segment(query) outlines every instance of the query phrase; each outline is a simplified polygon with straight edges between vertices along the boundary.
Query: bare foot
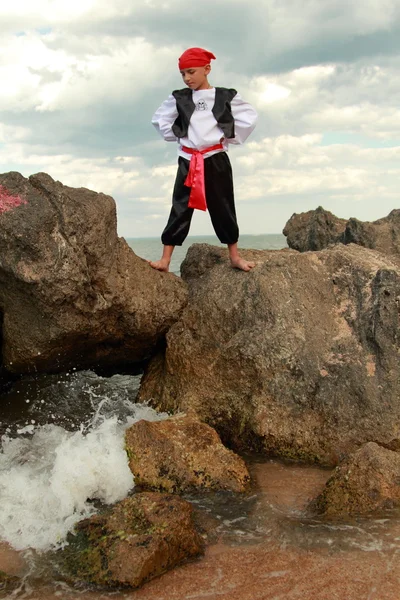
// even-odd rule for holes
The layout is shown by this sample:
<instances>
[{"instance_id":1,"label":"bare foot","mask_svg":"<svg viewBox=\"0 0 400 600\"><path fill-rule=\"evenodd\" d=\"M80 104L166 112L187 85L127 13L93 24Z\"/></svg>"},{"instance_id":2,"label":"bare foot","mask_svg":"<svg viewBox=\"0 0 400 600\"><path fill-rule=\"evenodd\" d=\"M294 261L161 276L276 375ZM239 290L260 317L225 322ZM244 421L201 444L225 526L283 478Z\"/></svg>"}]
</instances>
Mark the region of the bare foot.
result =
<instances>
[{"instance_id":1,"label":"bare foot","mask_svg":"<svg viewBox=\"0 0 400 600\"><path fill-rule=\"evenodd\" d=\"M232 268L236 268L245 271L250 271L254 266L255 268L255 263L253 262L246 261L246 260L240 257L234 259L230 259Z\"/></svg>"},{"instance_id":2,"label":"bare foot","mask_svg":"<svg viewBox=\"0 0 400 600\"><path fill-rule=\"evenodd\" d=\"M157 261L148 261L151 267L159 271L168 272L169 270L169 261L162 259L161 259Z\"/></svg>"}]
</instances>

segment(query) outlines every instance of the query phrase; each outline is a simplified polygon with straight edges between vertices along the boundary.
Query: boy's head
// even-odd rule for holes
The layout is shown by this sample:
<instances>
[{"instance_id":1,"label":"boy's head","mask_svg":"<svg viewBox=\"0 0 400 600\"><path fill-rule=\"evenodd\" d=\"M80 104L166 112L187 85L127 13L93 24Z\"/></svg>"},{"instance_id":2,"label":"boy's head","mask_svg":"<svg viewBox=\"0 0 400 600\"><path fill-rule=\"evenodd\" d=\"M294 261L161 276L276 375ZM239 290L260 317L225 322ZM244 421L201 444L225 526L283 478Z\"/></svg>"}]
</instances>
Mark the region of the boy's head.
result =
<instances>
[{"instance_id":1,"label":"boy's head","mask_svg":"<svg viewBox=\"0 0 400 600\"><path fill-rule=\"evenodd\" d=\"M180 72L185 83L190 89L197 90L210 88L207 77L211 70L210 60L215 59L214 54L204 49L195 47L187 49L181 56L179 59L178 64Z\"/></svg>"}]
</instances>

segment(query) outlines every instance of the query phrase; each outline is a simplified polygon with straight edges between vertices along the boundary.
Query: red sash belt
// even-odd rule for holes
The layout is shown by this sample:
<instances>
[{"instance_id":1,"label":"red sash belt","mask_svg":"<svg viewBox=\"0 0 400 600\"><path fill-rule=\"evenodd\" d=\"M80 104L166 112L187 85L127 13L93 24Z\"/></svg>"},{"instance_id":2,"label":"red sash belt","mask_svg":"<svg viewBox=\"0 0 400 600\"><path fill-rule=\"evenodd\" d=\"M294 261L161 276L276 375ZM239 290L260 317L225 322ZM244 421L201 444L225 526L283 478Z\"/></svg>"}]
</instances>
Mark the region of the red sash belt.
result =
<instances>
[{"instance_id":1,"label":"red sash belt","mask_svg":"<svg viewBox=\"0 0 400 600\"><path fill-rule=\"evenodd\" d=\"M220 143L203 150L198 150L186 147L182 147L182 150L187 153L192 155L190 161L189 171L185 181L185 185L191 188L189 199L188 207L205 211L207 210L205 191L204 172L204 154L214 150L223 150L224 146Z\"/></svg>"}]
</instances>

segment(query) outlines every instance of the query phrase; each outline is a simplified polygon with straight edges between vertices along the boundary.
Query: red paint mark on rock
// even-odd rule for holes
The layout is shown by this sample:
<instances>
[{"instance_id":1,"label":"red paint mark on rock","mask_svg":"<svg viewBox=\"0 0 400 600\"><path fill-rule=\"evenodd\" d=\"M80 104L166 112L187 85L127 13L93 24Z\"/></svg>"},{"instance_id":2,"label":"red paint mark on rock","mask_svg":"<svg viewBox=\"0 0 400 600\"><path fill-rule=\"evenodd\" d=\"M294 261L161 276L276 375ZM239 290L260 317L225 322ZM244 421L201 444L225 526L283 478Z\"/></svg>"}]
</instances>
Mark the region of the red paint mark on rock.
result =
<instances>
[{"instance_id":1,"label":"red paint mark on rock","mask_svg":"<svg viewBox=\"0 0 400 600\"><path fill-rule=\"evenodd\" d=\"M12 195L4 186L0 185L0 214L9 211L18 206L22 204L27 204L27 201L18 195Z\"/></svg>"}]
</instances>

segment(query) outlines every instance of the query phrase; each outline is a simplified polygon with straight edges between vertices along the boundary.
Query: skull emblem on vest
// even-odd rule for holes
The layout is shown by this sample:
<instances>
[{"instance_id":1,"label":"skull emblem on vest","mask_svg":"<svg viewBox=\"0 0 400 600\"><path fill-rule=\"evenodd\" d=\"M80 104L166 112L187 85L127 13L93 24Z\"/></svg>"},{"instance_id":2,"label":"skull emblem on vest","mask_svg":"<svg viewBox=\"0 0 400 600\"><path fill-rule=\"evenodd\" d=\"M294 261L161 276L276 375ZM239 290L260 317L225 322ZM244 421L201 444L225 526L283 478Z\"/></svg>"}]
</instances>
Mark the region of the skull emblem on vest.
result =
<instances>
[{"instance_id":1,"label":"skull emblem on vest","mask_svg":"<svg viewBox=\"0 0 400 600\"><path fill-rule=\"evenodd\" d=\"M199 100L196 105L196 110L199 111L204 111L208 109L208 107L205 101L203 100Z\"/></svg>"}]
</instances>

